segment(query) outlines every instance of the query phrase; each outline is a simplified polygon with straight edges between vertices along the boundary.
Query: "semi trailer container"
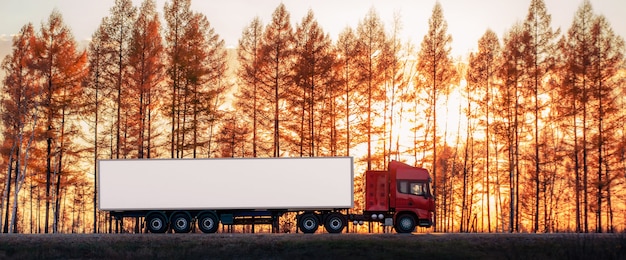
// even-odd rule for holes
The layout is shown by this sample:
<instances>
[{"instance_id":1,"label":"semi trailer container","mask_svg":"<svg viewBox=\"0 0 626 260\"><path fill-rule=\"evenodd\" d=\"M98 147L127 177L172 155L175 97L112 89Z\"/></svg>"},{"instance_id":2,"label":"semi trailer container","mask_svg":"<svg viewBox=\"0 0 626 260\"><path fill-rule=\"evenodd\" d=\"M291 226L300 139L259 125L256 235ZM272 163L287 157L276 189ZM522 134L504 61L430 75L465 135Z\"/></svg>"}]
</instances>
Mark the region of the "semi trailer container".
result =
<instances>
[{"instance_id":1,"label":"semi trailer container","mask_svg":"<svg viewBox=\"0 0 626 260\"><path fill-rule=\"evenodd\" d=\"M215 233L220 225L253 224L269 224L277 231L280 217L289 212L295 212L297 228L304 233L315 233L322 225L328 233L341 233L350 221L359 224L366 222L379 222L387 226L393 226L398 233L413 232L416 226L431 227L434 204L430 184L431 180L427 170L392 161L386 171L366 171L365 176L365 211L358 213L350 212L354 207L354 177L352 157L309 157L301 158L169 159L98 160L98 206L100 210L108 212L117 219L128 217L140 217L144 219L148 232L163 233L171 230L176 233L190 233L196 225L203 233Z\"/></svg>"}]
</instances>

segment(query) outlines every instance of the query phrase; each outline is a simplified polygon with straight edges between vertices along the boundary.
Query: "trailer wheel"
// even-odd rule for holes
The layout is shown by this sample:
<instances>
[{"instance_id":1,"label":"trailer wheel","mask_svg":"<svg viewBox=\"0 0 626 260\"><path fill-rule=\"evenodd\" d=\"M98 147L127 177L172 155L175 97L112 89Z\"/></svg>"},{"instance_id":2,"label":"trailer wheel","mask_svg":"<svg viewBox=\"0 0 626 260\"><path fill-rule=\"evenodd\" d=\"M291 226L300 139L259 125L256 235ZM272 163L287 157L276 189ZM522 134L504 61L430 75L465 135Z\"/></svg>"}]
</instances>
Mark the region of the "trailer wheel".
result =
<instances>
[{"instance_id":1,"label":"trailer wheel","mask_svg":"<svg viewBox=\"0 0 626 260\"><path fill-rule=\"evenodd\" d=\"M317 231L319 224L319 220L315 214L313 213L304 213L298 220L298 226L303 233L313 233Z\"/></svg>"},{"instance_id":2,"label":"trailer wheel","mask_svg":"<svg viewBox=\"0 0 626 260\"><path fill-rule=\"evenodd\" d=\"M415 219L412 215L406 214L404 214L397 217L395 225L396 232L401 233L410 233L414 231L416 226L416 223Z\"/></svg>"},{"instance_id":3,"label":"trailer wheel","mask_svg":"<svg viewBox=\"0 0 626 260\"><path fill-rule=\"evenodd\" d=\"M177 213L171 218L171 222L170 224L175 233L187 233L191 231L191 220L188 214L187 214L180 212L181 213Z\"/></svg>"},{"instance_id":4,"label":"trailer wheel","mask_svg":"<svg viewBox=\"0 0 626 260\"><path fill-rule=\"evenodd\" d=\"M167 219L165 215L159 212L155 212L148 215L146 218L148 229L151 233L164 233L167 231L168 227L167 223Z\"/></svg>"},{"instance_id":5,"label":"trailer wheel","mask_svg":"<svg viewBox=\"0 0 626 260\"><path fill-rule=\"evenodd\" d=\"M215 233L218 229L219 220L216 214L209 212L208 213L204 213L199 216L198 219L198 228L204 233Z\"/></svg>"},{"instance_id":6,"label":"trailer wheel","mask_svg":"<svg viewBox=\"0 0 626 260\"><path fill-rule=\"evenodd\" d=\"M346 225L346 221L343 215L339 213L335 212L329 214L326 218L325 224L324 226L327 232L330 233L341 233Z\"/></svg>"}]
</instances>

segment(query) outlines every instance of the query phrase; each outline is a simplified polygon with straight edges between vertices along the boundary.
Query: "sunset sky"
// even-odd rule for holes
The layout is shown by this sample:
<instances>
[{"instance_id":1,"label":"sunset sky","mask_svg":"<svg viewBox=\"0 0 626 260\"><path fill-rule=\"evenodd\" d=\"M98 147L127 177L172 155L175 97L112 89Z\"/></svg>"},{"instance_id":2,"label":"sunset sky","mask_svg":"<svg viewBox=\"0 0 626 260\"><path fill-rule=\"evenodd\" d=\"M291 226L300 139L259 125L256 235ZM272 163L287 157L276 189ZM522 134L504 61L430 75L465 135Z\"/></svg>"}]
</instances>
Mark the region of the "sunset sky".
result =
<instances>
[{"instance_id":1,"label":"sunset sky","mask_svg":"<svg viewBox=\"0 0 626 260\"><path fill-rule=\"evenodd\" d=\"M257 15L266 23L270 21L271 15L280 2L284 3L294 23L299 22L309 9L313 10L318 21L326 32L334 39L347 26L356 27L359 21L363 19L370 8L374 7L389 31L395 12L400 13L404 27L402 33L405 41L410 39L415 45L419 45L428 28L428 22L435 0L424 1L390 0L318 0L314 1L292 0L228 0L224 1L206 0L192 0L192 10L205 14L216 31L230 46L236 45L243 28ZM476 49L477 41L487 28L494 30L500 38L516 21L523 20L527 12L530 0L503 1L499 0L440 0L449 27L448 32L453 36L452 53L454 57L464 56ZM102 17L109 15L109 10L114 4L114 0L85 1L81 0L3 0L0 4L0 41L10 41L10 35L17 33L22 26L29 22L34 23L38 29L41 22L45 22L55 7L62 13L65 22L72 30L77 41L89 39L99 24ZM591 0L595 12L606 16L614 29L621 37L626 37L626 16L623 12L626 8L626 0ZM545 0L548 10L552 17L553 28L559 27L565 32L570 26L575 13L583 0ZM157 0L158 11L162 12L165 0ZM140 6L141 0L133 0L136 6Z\"/></svg>"}]
</instances>

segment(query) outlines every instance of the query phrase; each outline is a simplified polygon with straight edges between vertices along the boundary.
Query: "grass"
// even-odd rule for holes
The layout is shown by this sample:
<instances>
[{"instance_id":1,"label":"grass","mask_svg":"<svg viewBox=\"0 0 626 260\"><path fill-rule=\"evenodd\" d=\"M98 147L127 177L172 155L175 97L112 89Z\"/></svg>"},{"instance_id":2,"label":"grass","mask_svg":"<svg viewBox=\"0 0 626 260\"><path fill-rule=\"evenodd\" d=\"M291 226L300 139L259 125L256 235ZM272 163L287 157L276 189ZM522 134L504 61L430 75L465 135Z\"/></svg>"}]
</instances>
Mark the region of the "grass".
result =
<instances>
[{"instance_id":1,"label":"grass","mask_svg":"<svg viewBox=\"0 0 626 260\"><path fill-rule=\"evenodd\" d=\"M299 234L47 234L22 235L18 234L0 234L0 259L208 259L318 259L322 258L339 259L488 259L626 259L626 234L417 234L411 235L389 234L315 234L311 235Z\"/></svg>"}]
</instances>

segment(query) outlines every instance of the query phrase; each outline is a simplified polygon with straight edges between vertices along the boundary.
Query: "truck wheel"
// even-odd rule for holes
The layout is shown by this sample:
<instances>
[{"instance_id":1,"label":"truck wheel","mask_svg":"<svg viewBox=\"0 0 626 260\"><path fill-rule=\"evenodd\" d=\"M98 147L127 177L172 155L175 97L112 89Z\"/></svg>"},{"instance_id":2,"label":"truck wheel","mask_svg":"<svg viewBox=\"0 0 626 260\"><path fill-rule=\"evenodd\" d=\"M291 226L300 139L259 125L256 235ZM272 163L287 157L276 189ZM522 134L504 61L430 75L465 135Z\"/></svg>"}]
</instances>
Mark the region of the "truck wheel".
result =
<instances>
[{"instance_id":1,"label":"truck wheel","mask_svg":"<svg viewBox=\"0 0 626 260\"><path fill-rule=\"evenodd\" d=\"M198 228L204 233L214 233L218 230L218 226L219 222L217 215L213 213L202 213L198 218Z\"/></svg>"},{"instance_id":2,"label":"truck wheel","mask_svg":"<svg viewBox=\"0 0 626 260\"><path fill-rule=\"evenodd\" d=\"M305 213L299 218L298 222L298 226L303 233L313 233L317 230L319 225L319 221L316 215L312 213Z\"/></svg>"},{"instance_id":3,"label":"truck wheel","mask_svg":"<svg viewBox=\"0 0 626 260\"><path fill-rule=\"evenodd\" d=\"M396 232L401 233L410 233L414 231L416 226L416 222L414 217L410 215L406 214L404 214L397 217L396 220L395 226Z\"/></svg>"},{"instance_id":4,"label":"truck wheel","mask_svg":"<svg viewBox=\"0 0 626 260\"><path fill-rule=\"evenodd\" d=\"M343 230L346 224L345 218L342 214L335 212L333 212L328 215L326 219L324 227L328 233L341 233Z\"/></svg>"},{"instance_id":5,"label":"truck wheel","mask_svg":"<svg viewBox=\"0 0 626 260\"><path fill-rule=\"evenodd\" d=\"M164 233L166 232L168 227L167 222L166 216L164 214L160 213L150 213L146 218L148 229L151 233Z\"/></svg>"},{"instance_id":6,"label":"truck wheel","mask_svg":"<svg viewBox=\"0 0 626 260\"><path fill-rule=\"evenodd\" d=\"M182 213L177 213L172 217L171 222L170 224L175 233L187 233L191 231L191 220L188 214L183 213L181 212Z\"/></svg>"}]
</instances>

